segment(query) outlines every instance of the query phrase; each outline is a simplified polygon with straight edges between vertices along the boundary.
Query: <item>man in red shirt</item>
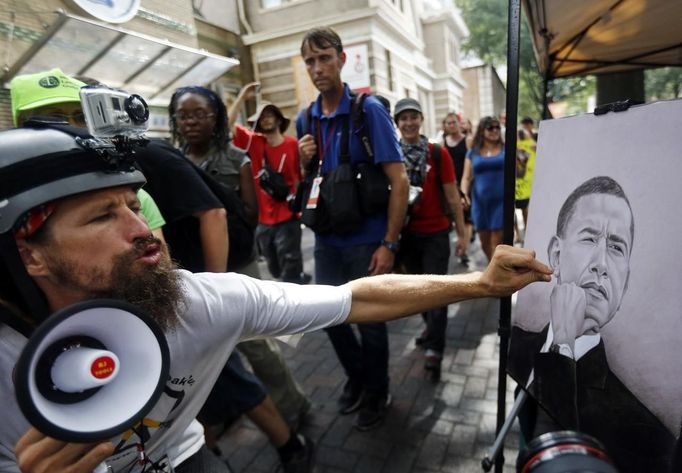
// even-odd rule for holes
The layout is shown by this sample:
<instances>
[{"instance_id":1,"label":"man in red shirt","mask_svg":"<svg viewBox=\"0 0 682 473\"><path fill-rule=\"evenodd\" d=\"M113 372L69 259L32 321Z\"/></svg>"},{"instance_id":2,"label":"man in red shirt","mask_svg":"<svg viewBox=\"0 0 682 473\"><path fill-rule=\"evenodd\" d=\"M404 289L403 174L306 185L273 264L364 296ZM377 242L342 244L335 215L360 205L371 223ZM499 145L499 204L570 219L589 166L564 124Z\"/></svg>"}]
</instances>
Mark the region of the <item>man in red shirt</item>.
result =
<instances>
[{"instance_id":1,"label":"man in red shirt","mask_svg":"<svg viewBox=\"0 0 682 473\"><path fill-rule=\"evenodd\" d=\"M258 245L267 261L268 268L272 276L286 282L305 283L310 282L310 276L303 272L303 263L301 251L301 229L299 216L289 209L289 200L295 193L301 175L297 139L284 134L290 122L275 105L263 102L254 115L248 119L253 125L254 132L234 122L243 101L255 95L259 83L251 83L243 87L237 99L230 109L229 118L233 133L233 143L240 148L246 149L251 159L258 197L259 211L259 223L256 233ZM274 173L281 174L289 192L272 193L267 185L262 185L263 181Z\"/></svg>"}]
</instances>

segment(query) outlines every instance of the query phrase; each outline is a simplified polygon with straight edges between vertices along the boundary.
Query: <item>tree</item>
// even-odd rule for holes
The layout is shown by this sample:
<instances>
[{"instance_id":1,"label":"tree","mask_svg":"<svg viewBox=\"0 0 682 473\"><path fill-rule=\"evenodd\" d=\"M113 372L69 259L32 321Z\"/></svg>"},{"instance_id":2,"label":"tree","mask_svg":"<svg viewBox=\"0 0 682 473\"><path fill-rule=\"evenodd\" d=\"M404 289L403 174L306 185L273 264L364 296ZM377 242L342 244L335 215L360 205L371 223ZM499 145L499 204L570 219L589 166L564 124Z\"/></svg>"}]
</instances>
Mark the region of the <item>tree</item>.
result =
<instances>
[{"instance_id":1,"label":"tree","mask_svg":"<svg viewBox=\"0 0 682 473\"><path fill-rule=\"evenodd\" d=\"M682 67L663 67L665 68L652 69L645 71L645 89L647 101L662 100L680 97L682 92Z\"/></svg>"},{"instance_id":2,"label":"tree","mask_svg":"<svg viewBox=\"0 0 682 473\"><path fill-rule=\"evenodd\" d=\"M507 0L454 0L456 6L461 10L463 18L470 32L470 36L463 46L465 52L475 54L479 59L496 67L506 65L507 55ZM530 116L538 119L542 113L542 78L539 74L533 53L530 34L526 22L522 21L520 40L519 103L519 116Z\"/></svg>"},{"instance_id":3,"label":"tree","mask_svg":"<svg viewBox=\"0 0 682 473\"><path fill-rule=\"evenodd\" d=\"M464 51L474 54L483 61L497 66L506 65L507 53L507 27L508 21L507 0L454 0L455 5L459 8L470 32L470 36L463 46ZM533 51L531 35L526 21L522 21L520 34L519 79L519 92L518 115L540 118L542 114L543 92L543 77L539 72ZM585 110L588 97L594 94L596 86L593 76L552 80L548 92L549 101L566 101L568 105L567 109L569 113L578 113Z\"/></svg>"}]
</instances>

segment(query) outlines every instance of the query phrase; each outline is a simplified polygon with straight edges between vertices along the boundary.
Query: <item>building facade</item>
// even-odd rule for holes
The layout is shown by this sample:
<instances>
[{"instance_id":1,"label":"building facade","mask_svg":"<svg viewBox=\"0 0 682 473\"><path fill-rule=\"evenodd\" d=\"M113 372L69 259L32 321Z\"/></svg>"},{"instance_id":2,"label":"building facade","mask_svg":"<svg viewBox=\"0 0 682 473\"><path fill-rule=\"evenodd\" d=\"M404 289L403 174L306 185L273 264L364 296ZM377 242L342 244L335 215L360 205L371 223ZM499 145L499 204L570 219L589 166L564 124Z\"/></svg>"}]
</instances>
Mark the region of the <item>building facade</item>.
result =
<instances>
[{"instance_id":1,"label":"building facade","mask_svg":"<svg viewBox=\"0 0 682 473\"><path fill-rule=\"evenodd\" d=\"M433 137L440 128L440 120L449 111L462 110L465 84L459 68L459 46L469 32L455 8L445 8L438 2L418 0L269 0L241 0L243 11L244 44L250 48L255 78L261 82L263 98L279 105L291 117L318 95L308 77L300 55L301 39L307 30L320 26L330 26L341 36L348 57L343 76L353 87L384 96L393 104L403 97L416 97L423 105L425 118L424 133ZM357 72L366 69L364 77Z\"/></svg>"},{"instance_id":2,"label":"building facade","mask_svg":"<svg viewBox=\"0 0 682 473\"><path fill-rule=\"evenodd\" d=\"M463 106L463 112L465 117L471 120L475 127L481 118L487 116L498 116L504 112L506 104L506 89L496 70L492 65L486 64L477 66L464 68L462 71L462 75L467 84L467 88L464 99Z\"/></svg>"},{"instance_id":3,"label":"building facade","mask_svg":"<svg viewBox=\"0 0 682 473\"><path fill-rule=\"evenodd\" d=\"M341 35L348 57L343 78L354 88L385 96L393 104L403 97L417 97L424 109L426 135L435 136L440 128L440 120L450 111L460 112L464 109L466 83L459 64L460 46L468 31L458 11L441 0L251 0L141 0L139 11L133 19L120 25L108 24L89 15L72 0L0 0L0 48L3 52L0 91L0 127L10 126L8 83L15 75L58 67L69 75L85 75L152 99L152 129L162 134L167 127L166 107L172 87L193 83L210 86L222 94L228 105L242 85L252 80L261 81L262 98L280 106L286 115L293 116L318 95L309 79L300 56L300 42L306 31L317 26L331 26ZM227 72L218 74L221 58L237 58ZM248 104L242 116L253 112L254 104ZM142 60L158 60L154 65L143 64ZM151 38L153 42L141 44L143 38Z\"/></svg>"}]
</instances>

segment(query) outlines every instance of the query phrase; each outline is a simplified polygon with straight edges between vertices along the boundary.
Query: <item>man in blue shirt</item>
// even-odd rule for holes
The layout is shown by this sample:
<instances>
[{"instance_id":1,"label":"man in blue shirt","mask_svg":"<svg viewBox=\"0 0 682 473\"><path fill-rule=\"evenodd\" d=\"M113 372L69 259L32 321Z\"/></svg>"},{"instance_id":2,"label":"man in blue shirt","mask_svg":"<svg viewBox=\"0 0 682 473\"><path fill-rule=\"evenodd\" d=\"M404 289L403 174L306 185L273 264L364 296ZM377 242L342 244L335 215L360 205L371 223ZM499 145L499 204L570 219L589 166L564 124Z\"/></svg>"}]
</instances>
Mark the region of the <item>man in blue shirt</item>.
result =
<instances>
[{"instance_id":1,"label":"man in blue shirt","mask_svg":"<svg viewBox=\"0 0 682 473\"><path fill-rule=\"evenodd\" d=\"M368 97L363 101L364 127L372 146L374 162L383 169L391 188L386 211L365 217L360 229L350 234L317 234L314 251L316 284L339 285L360 277L387 273L392 270L396 253L399 248L399 235L405 219L409 186L396 134L387 110L375 97ZM329 28L309 30L302 42L301 53L309 75L320 94L311 107L309 121L304 111L297 118L296 123L299 140L299 151L304 175L309 172L314 159L318 159L322 176L334 170L339 164L343 123L350 119L352 101L349 87L341 81L341 70L347 60L338 34ZM385 323L359 324L360 340L349 325L333 327L326 330L348 377L338 402L340 414L349 414L360 409L355 426L361 430L368 430L380 424L391 401L388 385L388 337ZM351 163L371 160L367 155L358 132L351 122L348 147Z\"/></svg>"}]
</instances>

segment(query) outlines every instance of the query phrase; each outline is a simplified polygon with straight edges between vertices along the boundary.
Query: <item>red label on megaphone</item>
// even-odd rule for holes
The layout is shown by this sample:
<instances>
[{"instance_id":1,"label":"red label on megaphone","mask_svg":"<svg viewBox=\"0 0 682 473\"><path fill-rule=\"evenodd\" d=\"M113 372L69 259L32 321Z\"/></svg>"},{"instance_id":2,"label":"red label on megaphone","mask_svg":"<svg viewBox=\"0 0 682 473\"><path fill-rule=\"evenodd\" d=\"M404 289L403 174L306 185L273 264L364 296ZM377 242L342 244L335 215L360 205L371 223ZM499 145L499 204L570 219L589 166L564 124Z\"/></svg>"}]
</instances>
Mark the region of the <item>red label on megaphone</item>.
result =
<instances>
[{"instance_id":1,"label":"red label on megaphone","mask_svg":"<svg viewBox=\"0 0 682 473\"><path fill-rule=\"evenodd\" d=\"M91 373L95 378L100 379L105 379L112 375L114 371L116 366L115 362L112 357L106 356L101 356L94 360L91 366Z\"/></svg>"}]
</instances>

